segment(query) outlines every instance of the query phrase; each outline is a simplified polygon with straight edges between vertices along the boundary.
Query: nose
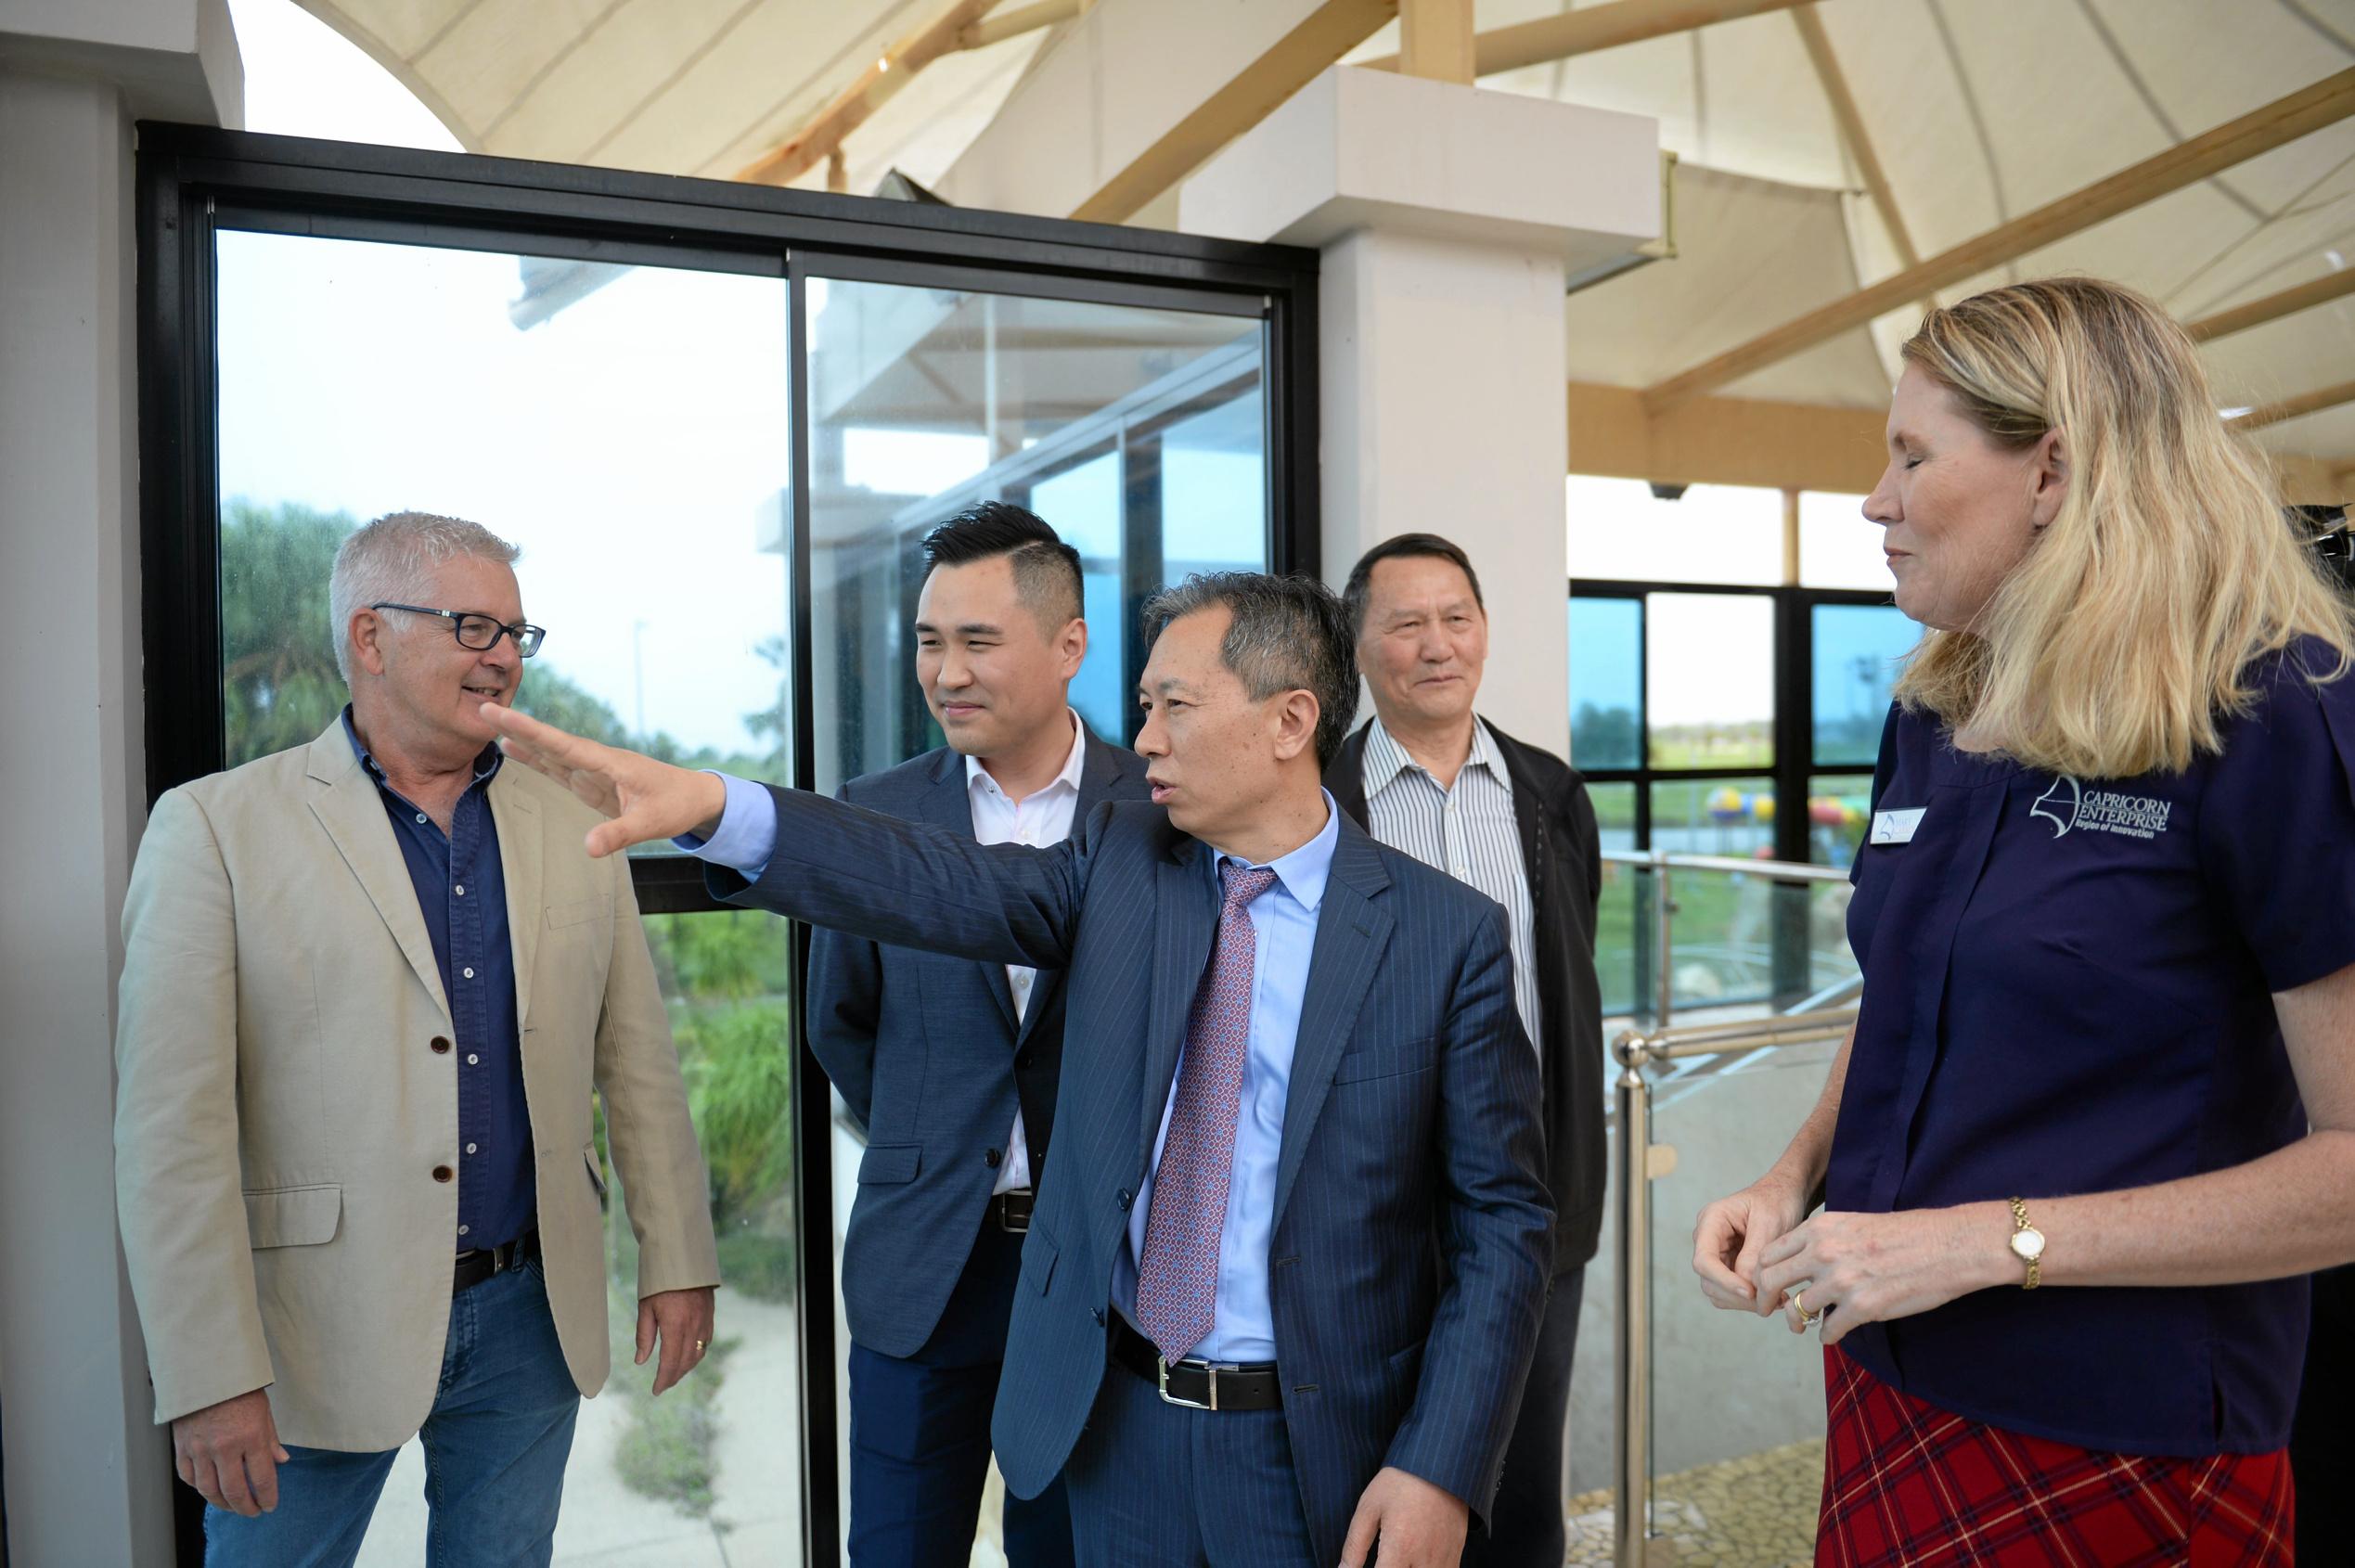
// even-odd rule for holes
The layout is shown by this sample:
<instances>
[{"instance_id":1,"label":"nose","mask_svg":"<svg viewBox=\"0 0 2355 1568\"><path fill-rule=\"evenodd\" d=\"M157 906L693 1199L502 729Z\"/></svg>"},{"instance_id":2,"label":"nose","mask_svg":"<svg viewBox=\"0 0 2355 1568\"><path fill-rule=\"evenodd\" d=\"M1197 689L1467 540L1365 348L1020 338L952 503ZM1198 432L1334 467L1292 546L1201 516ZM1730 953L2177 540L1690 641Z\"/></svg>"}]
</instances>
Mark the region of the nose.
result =
<instances>
[{"instance_id":1,"label":"nose","mask_svg":"<svg viewBox=\"0 0 2355 1568\"><path fill-rule=\"evenodd\" d=\"M1894 460L1885 469L1883 476L1871 494L1866 496L1861 507L1862 515L1870 521L1885 526L1902 521L1902 508L1897 499L1894 477L1898 470Z\"/></svg>"},{"instance_id":2,"label":"nose","mask_svg":"<svg viewBox=\"0 0 2355 1568\"><path fill-rule=\"evenodd\" d=\"M935 686L940 688L950 689L961 688L971 684L972 677L970 669L962 654L952 651L943 651L934 679Z\"/></svg>"},{"instance_id":3,"label":"nose","mask_svg":"<svg viewBox=\"0 0 2355 1568\"><path fill-rule=\"evenodd\" d=\"M1167 733L1157 710L1149 711L1133 745L1133 750L1139 755L1149 760L1166 755L1168 751Z\"/></svg>"}]
</instances>

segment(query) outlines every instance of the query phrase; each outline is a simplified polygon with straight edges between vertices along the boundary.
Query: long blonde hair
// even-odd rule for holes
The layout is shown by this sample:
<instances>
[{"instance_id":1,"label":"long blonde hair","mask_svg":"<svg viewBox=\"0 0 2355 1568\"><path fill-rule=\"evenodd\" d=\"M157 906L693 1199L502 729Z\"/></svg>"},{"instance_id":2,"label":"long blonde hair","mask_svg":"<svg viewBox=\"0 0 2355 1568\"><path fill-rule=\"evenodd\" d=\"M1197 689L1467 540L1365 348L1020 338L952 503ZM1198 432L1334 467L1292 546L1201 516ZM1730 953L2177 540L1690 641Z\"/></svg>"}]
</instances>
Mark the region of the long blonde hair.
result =
<instances>
[{"instance_id":1,"label":"long blonde hair","mask_svg":"<svg viewBox=\"0 0 2355 1568\"><path fill-rule=\"evenodd\" d=\"M2119 284L2056 277L2000 288L1930 313L1900 353L1950 392L1962 411L2001 448L2022 451L2057 429L2068 482L2059 509L1969 629L1928 632L1895 689L1900 703L1935 713L1974 749L1995 749L2040 769L2099 779L2187 769L2197 753L2220 751L2220 718L2247 711L2255 693L2245 678L2251 662L2310 634L2338 652L2335 679L2355 661L2355 606L2328 580L2282 513L2270 464L2220 418L2193 340L2154 301Z\"/></svg>"}]
</instances>

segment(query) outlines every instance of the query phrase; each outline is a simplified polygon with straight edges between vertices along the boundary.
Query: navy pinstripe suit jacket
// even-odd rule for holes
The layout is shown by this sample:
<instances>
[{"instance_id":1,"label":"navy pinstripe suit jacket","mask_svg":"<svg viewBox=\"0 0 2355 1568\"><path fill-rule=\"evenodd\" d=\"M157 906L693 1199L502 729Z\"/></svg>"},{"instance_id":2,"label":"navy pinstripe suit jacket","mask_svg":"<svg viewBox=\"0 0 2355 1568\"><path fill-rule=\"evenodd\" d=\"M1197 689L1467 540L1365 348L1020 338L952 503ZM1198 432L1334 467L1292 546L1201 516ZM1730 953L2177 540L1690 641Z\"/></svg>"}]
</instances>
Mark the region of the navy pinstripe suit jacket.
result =
<instances>
[{"instance_id":1,"label":"navy pinstripe suit jacket","mask_svg":"<svg viewBox=\"0 0 2355 1568\"><path fill-rule=\"evenodd\" d=\"M1019 1024L1004 966L877 943L822 928L812 944L804 1017L810 1047L869 1137L844 1245L842 1283L849 1330L859 1343L887 1356L912 1356L934 1332L959 1274L941 1260L972 1246L998 1173L984 1153L1004 1145L1019 1101L1036 1183L1043 1176L1056 1104L1066 1009L1061 970L1041 970ZM972 810L965 757L945 746L894 767L846 782L839 799L972 836ZM1146 798L1142 758L1087 735L1073 828L1104 800Z\"/></svg>"},{"instance_id":2,"label":"navy pinstripe suit jacket","mask_svg":"<svg viewBox=\"0 0 2355 1568\"><path fill-rule=\"evenodd\" d=\"M1358 1497L1381 1467L1394 1465L1447 1488L1485 1519L1516 1415L1548 1286L1551 1205L1542 1180L1538 1074L1515 1011L1503 911L1478 893L1375 842L1345 817L1319 918L1284 1117L1268 1266L1284 1410L1306 1520L1319 1556L1335 1562ZM1063 1070L1049 1172L1027 1240L992 1433L1000 1466L1016 1495L1034 1496L1059 1473L1087 1418L1105 1373L1113 1266L1146 1165L1216 927L1214 884L1203 848L1150 803L1100 804L1063 844L1046 850L995 845L800 792L777 790L779 843L758 883L710 867L714 893L890 944L1068 970Z\"/></svg>"}]
</instances>

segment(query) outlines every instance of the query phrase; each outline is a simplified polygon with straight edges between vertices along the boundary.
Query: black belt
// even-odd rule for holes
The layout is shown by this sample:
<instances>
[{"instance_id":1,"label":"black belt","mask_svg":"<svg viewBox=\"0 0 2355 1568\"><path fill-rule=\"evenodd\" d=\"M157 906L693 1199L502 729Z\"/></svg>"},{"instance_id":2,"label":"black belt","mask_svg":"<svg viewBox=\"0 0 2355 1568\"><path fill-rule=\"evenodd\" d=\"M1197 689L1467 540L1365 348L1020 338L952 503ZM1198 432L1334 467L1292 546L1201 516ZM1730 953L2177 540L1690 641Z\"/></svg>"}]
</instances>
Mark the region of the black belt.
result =
<instances>
[{"instance_id":1,"label":"black belt","mask_svg":"<svg viewBox=\"0 0 2355 1568\"><path fill-rule=\"evenodd\" d=\"M1023 1234L1029 1230L1036 1193L1030 1189L1018 1189L994 1195L986 1212L986 1221L1010 1233Z\"/></svg>"},{"instance_id":2,"label":"black belt","mask_svg":"<svg viewBox=\"0 0 2355 1568\"><path fill-rule=\"evenodd\" d=\"M1237 1365L1213 1364L1191 1358L1169 1364L1148 1338L1137 1332L1116 1310L1112 1316L1109 1355L1113 1363L1154 1384L1164 1403L1208 1410L1248 1411L1280 1408L1281 1403L1278 1369L1275 1364Z\"/></svg>"},{"instance_id":3,"label":"black belt","mask_svg":"<svg viewBox=\"0 0 2355 1568\"><path fill-rule=\"evenodd\" d=\"M456 1254L452 1293L459 1293L524 1262L540 1256L540 1236L535 1227L511 1241L492 1248L469 1250Z\"/></svg>"}]
</instances>

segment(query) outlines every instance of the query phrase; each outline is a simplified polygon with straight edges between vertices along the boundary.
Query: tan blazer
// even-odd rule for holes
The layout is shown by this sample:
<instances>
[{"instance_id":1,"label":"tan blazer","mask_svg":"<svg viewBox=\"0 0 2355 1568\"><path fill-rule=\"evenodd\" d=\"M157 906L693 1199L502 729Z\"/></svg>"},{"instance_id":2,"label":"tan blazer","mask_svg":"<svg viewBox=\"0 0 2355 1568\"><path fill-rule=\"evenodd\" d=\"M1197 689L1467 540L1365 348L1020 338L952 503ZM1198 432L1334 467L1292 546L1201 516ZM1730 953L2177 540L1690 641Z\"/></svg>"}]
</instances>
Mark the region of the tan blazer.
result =
<instances>
[{"instance_id":1,"label":"tan blazer","mask_svg":"<svg viewBox=\"0 0 2355 1568\"><path fill-rule=\"evenodd\" d=\"M124 905L115 1141L120 1221L161 1421L266 1384L282 1442L352 1452L391 1449L418 1432L437 1391L450 1305L458 1186L431 1173L458 1166L456 1051L432 1048L455 1032L419 905L375 784L359 764L339 721L313 742L167 791L151 813ZM583 1394L595 1394L609 1374L607 1292L592 1128L591 1085L604 1097L609 1144L639 1246L637 1294L718 1282L702 1163L624 859L590 860L581 845L595 815L540 775L509 763L488 786L506 881L547 1295L569 1369Z\"/></svg>"}]
</instances>

